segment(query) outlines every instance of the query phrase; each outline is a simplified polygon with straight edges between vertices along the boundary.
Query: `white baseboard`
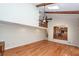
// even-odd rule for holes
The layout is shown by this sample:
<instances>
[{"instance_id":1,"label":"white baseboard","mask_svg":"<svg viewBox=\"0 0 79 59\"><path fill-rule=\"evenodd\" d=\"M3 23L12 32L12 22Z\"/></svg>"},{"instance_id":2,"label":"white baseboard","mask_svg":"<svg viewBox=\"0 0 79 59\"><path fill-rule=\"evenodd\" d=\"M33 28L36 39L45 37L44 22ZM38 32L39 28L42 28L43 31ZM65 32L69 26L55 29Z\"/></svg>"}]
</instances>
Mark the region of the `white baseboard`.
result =
<instances>
[{"instance_id":1,"label":"white baseboard","mask_svg":"<svg viewBox=\"0 0 79 59\"><path fill-rule=\"evenodd\" d=\"M14 48L21 46L30 44L36 42L43 40L45 39L38 40L40 39L36 40L26 43L23 43L12 47L8 47L4 49L6 50Z\"/></svg>"},{"instance_id":2,"label":"white baseboard","mask_svg":"<svg viewBox=\"0 0 79 59\"><path fill-rule=\"evenodd\" d=\"M79 47L79 45L71 43L72 42L61 40L57 40L53 39L51 40L47 40L50 41L55 42L68 45Z\"/></svg>"}]
</instances>

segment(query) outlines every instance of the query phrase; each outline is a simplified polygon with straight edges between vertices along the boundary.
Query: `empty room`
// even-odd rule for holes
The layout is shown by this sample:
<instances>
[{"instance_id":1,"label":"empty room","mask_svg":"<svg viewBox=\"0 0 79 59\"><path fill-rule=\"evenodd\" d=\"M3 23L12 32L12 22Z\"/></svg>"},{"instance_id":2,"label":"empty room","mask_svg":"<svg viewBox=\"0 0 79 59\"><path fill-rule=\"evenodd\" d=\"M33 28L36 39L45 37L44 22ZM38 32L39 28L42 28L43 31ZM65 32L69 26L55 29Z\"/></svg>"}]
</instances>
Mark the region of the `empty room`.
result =
<instances>
[{"instance_id":1,"label":"empty room","mask_svg":"<svg viewBox=\"0 0 79 59\"><path fill-rule=\"evenodd\" d=\"M79 3L0 3L0 56L79 56Z\"/></svg>"}]
</instances>

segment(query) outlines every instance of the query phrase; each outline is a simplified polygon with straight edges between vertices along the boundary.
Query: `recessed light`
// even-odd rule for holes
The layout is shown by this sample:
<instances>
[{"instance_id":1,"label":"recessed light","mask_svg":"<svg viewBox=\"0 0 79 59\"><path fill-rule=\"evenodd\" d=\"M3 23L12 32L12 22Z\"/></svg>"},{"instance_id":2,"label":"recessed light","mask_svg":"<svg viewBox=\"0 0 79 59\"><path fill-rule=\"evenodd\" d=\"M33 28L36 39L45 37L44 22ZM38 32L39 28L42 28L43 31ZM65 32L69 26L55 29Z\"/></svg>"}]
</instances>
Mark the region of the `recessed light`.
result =
<instances>
[{"instance_id":1,"label":"recessed light","mask_svg":"<svg viewBox=\"0 0 79 59\"><path fill-rule=\"evenodd\" d=\"M59 6L49 6L48 9L59 9Z\"/></svg>"}]
</instances>

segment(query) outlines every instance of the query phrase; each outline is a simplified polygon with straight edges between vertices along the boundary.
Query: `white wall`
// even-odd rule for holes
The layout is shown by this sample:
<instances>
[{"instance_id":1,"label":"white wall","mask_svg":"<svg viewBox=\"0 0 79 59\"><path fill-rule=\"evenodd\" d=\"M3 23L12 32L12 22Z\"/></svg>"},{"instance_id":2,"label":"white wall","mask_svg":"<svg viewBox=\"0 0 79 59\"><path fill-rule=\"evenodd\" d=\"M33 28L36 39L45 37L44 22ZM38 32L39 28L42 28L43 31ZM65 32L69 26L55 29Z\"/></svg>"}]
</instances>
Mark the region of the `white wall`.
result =
<instances>
[{"instance_id":1,"label":"white wall","mask_svg":"<svg viewBox=\"0 0 79 59\"><path fill-rule=\"evenodd\" d=\"M38 24L39 16L39 11L35 6L34 4L28 3L1 3L0 6L0 20L5 21L12 22L13 23L17 23L21 24L34 26L38 26L39 22Z\"/></svg>"},{"instance_id":2,"label":"white wall","mask_svg":"<svg viewBox=\"0 0 79 59\"><path fill-rule=\"evenodd\" d=\"M49 34L48 40L60 43L72 45L77 46L79 46L79 14L51 14L47 16L52 17L53 20L49 22L48 27L48 36ZM53 39L53 27L55 26L64 26L68 27L68 41L61 40L55 39Z\"/></svg>"},{"instance_id":3,"label":"white wall","mask_svg":"<svg viewBox=\"0 0 79 59\"><path fill-rule=\"evenodd\" d=\"M0 41L5 41L6 49L14 48L15 47L27 44L31 43L42 40L46 39L46 35L45 32L46 34L45 30L32 27L25 26L21 25L15 24L4 22L0 22Z\"/></svg>"}]
</instances>

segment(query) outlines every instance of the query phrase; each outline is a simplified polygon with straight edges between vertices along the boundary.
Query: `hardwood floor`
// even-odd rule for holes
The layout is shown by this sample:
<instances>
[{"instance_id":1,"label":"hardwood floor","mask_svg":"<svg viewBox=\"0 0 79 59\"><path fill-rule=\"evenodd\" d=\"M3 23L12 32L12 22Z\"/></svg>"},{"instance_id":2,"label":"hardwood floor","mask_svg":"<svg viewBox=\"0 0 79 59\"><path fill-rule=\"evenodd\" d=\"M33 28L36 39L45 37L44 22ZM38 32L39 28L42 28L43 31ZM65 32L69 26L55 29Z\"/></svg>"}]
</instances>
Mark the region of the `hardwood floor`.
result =
<instances>
[{"instance_id":1,"label":"hardwood floor","mask_svg":"<svg viewBox=\"0 0 79 59\"><path fill-rule=\"evenodd\" d=\"M16 48L10 49L5 51L4 55L7 56L79 56L79 48L77 47L67 45L63 44L61 44L57 43L44 40L42 41L41 41L27 45L21 46Z\"/></svg>"}]
</instances>

